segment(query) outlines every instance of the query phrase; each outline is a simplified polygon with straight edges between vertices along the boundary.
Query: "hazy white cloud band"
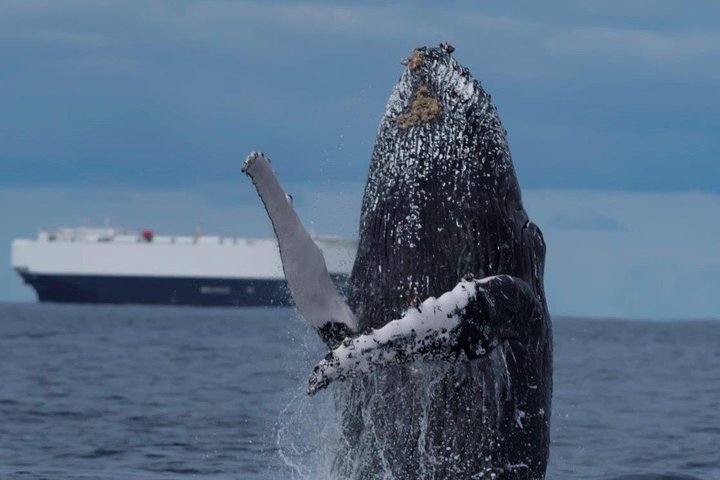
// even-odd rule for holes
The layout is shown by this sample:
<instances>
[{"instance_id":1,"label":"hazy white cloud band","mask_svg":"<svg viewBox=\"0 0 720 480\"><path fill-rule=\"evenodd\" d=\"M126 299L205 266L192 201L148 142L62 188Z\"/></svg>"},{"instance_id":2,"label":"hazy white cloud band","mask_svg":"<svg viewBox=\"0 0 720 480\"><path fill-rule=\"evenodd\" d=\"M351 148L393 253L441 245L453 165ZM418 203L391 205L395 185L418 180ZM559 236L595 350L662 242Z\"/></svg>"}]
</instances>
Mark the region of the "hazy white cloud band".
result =
<instances>
[{"instance_id":1,"label":"hazy white cloud band","mask_svg":"<svg viewBox=\"0 0 720 480\"><path fill-rule=\"evenodd\" d=\"M546 281L550 305L554 314L662 319L681 318L720 318L715 292L720 291L720 255L716 255L720 228L720 195L704 193L634 193L598 191L530 190L525 192L526 207L531 217L543 230L548 246ZM0 217L13 220L0 233L0 243L8 248L13 237L34 235L39 227L58 225L101 224L108 218L115 224L135 228L152 228L161 232L188 234L199 230L208 233L271 236L271 229L264 212L248 185L239 178L237 184L215 186L211 194L176 191L150 191L46 189L0 189ZM349 237L356 236L362 183L289 185L301 214L309 228L318 233L334 233ZM31 289L23 287L8 267L0 273L0 300L29 300L33 298Z\"/></svg>"}]
</instances>

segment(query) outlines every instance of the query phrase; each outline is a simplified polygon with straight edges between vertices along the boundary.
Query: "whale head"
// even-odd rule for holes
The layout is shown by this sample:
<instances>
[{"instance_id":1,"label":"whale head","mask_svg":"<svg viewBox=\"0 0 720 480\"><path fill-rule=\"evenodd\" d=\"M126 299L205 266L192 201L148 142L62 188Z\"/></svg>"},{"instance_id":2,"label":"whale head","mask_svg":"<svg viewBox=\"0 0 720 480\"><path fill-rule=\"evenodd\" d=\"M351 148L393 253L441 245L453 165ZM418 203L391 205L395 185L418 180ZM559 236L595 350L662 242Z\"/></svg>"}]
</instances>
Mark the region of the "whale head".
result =
<instances>
[{"instance_id":1,"label":"whale head","mask_svg":"<svg viewBox=\"0 0 720 480\"><path fill-rule=\"evenodd\" d=\"M377 328L407 309L416 298L423 299L449 290L468 272L478 278L505 273L530 280L532 267L524 252L523 231L528 222L504 130L490 97L470 74L453 56L451 46L416 48L405 61L405 69L390 96L378 131L362 205L358 253L352 274L349 302L360 319L361 328Z\"/></svg>"}]
</instances>

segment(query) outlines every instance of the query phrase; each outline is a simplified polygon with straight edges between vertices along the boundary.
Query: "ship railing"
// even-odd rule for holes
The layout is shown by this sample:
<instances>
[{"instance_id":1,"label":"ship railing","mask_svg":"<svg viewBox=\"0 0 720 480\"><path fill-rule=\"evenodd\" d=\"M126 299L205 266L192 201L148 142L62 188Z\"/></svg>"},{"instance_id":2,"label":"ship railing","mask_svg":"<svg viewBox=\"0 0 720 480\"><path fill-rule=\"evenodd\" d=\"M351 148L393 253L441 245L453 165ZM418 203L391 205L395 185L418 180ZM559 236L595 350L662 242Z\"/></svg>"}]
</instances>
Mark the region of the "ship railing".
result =
<instances>
[{"instance_id":1,"label":"ship railing","mask_svg":"<svg viewBox=\"0 0 720 480\"><path fill-rule=\"evenodd\" d=\"M149 240L129 230L95 229L72 229L63 228L51 230L42 230L38 233L37 241L44 242L55 242L120 243L124 244L133 243L162 244L193 244L216 245L246 245L251 246L264 244L268 242L276 243L274 239L207 235L178 236L166 235L155 235ZM337 236L312 236L324 249L356 247L358 241L345 239Z\"/></svg>"}]
</instances>

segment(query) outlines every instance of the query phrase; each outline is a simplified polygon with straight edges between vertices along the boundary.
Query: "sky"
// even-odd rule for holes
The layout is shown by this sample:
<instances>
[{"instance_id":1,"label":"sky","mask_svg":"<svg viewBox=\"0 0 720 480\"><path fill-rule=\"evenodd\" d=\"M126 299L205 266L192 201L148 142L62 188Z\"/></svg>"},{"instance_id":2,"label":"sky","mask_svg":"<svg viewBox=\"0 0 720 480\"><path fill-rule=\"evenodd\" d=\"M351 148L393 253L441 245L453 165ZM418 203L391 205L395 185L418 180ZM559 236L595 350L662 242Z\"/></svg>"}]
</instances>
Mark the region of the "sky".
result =
<instances>
[{"instance_id":1,"label":"sky","mask_svg":"<svg viewBox=\"0 0 720 480\"><path fill-rule=\"evenodd\" d=\"M33 301L35 294L18 280L8 264L11 239L34 236L39 228L67 225L113 224L177 234L200 232L268 236L272 231L252 187L239 169L250 150L266 151L306 222L317 232L356 236L360 199L376 131L387 97L402 71L401 61L417 46L449 42L457 48L454 54L490 92L505 126L529 215L544 231L548 245L546 280L551 311L564 315L646 318L720 318L720 308L710 293L720 291L720 94L720 3L661 0L424 2L127 1L0 0L0 247L6 250L6 267L0 269L0 301Z\"/></svg>"}]
</instances>

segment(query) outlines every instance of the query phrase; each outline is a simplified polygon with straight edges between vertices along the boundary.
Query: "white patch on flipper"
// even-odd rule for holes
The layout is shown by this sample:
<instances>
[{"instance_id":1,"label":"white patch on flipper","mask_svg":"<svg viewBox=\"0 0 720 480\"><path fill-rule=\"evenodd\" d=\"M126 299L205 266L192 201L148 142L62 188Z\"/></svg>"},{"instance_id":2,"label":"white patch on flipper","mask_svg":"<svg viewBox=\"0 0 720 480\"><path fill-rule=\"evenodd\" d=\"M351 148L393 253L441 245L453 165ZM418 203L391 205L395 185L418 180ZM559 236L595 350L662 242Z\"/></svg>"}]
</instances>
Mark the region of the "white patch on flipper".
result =
<instances>
[{"instance_id":1,"label":"white patch on flipper","mask_svg":"<svg viewBox=\"0 0 720 480\"><path fill-rule=\"evenodd\" d=\"M441 349L444 345L448 350L451 345L451 333L461 322L461 313L477 295L484 285L496 277L488 277L478 280L463 280L450 291L437 298L431 296L416 308L409 309L400 319L392 321L370 333L346 340L317 365L310 378L308 392L313 394L333 381L371 372L375 368L388 366L416 356L429 341Z\"/></svg>"}]
</instances>

